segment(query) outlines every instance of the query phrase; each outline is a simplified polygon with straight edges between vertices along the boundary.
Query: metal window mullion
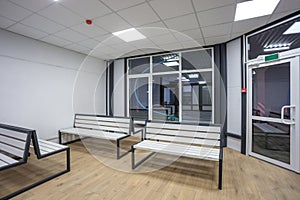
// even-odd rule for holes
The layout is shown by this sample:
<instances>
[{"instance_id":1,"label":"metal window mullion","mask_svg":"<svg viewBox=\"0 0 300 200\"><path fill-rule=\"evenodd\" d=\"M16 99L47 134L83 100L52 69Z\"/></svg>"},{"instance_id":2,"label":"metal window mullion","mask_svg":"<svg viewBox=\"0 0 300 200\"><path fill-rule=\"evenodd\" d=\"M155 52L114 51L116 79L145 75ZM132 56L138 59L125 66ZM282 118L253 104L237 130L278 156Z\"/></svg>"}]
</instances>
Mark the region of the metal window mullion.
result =
<instances>
[{"instance_id":1,"label":"metal window mullion","mask_svg":"<svg viewBox=\"0 0 300 200\"><path fill-rule=\"evenodd\" d=\"M181 56L182 58L182 54L180 51L179 56L179 122L182 122L182 61Z\"/></svg>"},{"instance_id":2,"label":"metal window mullion","mask_svg":"<svg viewBox=\"0 0 300 200\"><path fill-rule=\"evenodd\" d=\"M214 118L215 114L214 115L215 108L215 104L214 106L215 101L214 100L215 92L214 85L215 87L215 83L214 70L215 72L214 66L215 68L214 61L214 49L212 49L212 72L211 70L212 82L211 98L212 110L211 108L212 112L211 118L213 125L215 120Z\"/></svg>"},{"instance_id":3,"label":"metal window mullion","mask_svg":"<svg viewBox=\"0 0 300 200\"><path fill-rule=\"evenodd\" d=\"M153 116L152 115L152 93L153 85L152 87L153 79L153 74L152 76L153 70L153 56L150 56L150 75L148 77L148 119L151 120L152 120Z\"/></svg>"}]
</instances>

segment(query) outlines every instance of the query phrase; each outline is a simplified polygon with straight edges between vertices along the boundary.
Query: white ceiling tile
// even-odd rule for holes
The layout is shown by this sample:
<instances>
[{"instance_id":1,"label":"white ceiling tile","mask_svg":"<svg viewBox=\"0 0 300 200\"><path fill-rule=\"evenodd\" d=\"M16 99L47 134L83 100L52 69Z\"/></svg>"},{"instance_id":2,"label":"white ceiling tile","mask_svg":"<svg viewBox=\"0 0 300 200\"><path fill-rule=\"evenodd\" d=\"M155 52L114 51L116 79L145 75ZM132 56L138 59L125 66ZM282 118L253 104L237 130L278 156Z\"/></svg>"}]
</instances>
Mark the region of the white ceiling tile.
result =
<instances>
[{"instance_id":1,"label":"white ceiling tile","mask_svg":"<svg viewBox=\"0 0 300 200\"><path fill-rule=\"evenodd\" d=\"M157 45L168 44L178 42L178 40L171 34L163 34L165 35L161 35L149 38Z\"/></svg>"},{"instance_id":2,"label":"white ceiling tile","mask_svg":"<svg viewBox=\"0 0 300 200\"><path fill-rule=\"evenodd\" d=\"M116 14L114 13L101 17L94 20L94 23L108 31L113 32L115 32L123 30L130 28L131 28L131 24L130 26L126 21Z\"/></svg>"},{"instance_id":3,"label":"white ceiling tile","mask_svg":"<svg viewBox=\"0 0 300 200\"><path fill-rule=\"evenodd\" d=\"M159 19L158 17L151 8L148 4L145 3L137 6L136 6L123 10L122 10L117 13L121 16L134 26L138 26L146 24L153 22L159 21Z\"/></svg>"},{"instance_id":4,"label":"white ceiling tile","mask_svg":"<svg viewBox=\"0 0 300 200\"><path fill-rule=\"evenodd\" d=\"M213 37L205 38L206 45L211 45L218 44L226 42L230 40L230 35L225 35L223 36Z\"/></svg>"},{"instance_id":5,"label":"white ceiling tile","mask_svg":"<svg viewBox=\"0 0 300 200\"><path fill-rule=\"evenodd\" d=\"M139 49L149 48L153 48L157 47L151 40L147 39L141 39L143 40L139 40L130 42L130 46L131 45Z\"/></svg>"},{"instance_id":6,"label":"white ceiling tile","mask_svg":"<svg viewBox=\"0 0 300 200\"><path fill-rule=\"evenodd\" d=\"M64 26L61 25L49 20L46 18L36 14L35 14L21 21L22 24L33 27L40 30L50 34L58 31L64 29Z\"/></svg>"},{"instance_id":7,"label":"white ceiling tile","mask_svg":"<svg viewBox=\"0 0 300 200\"><path fill-rule=\"evenodd\" d=\"M78 44L73 44L65 46L65 48L73 50L78 52L87 53L91 51L92 50L88 48Z\"/></svg>"},{"instance_id":8,"label":"white ceiling tile","mask_svg":"<svg viewBox=\"0 0 300 200\"><path fill-rule=\"evenodd\" d=\"M86 35L90 37L95 37L101 35L107 34L108 32L97 26L93 24L91 25L87 25L86 23L83 23L76 25L70 28L82 34Z\"/></svg>"},{"instance_id":9,"label":"white ceiling tile","mask_svg":"<svg viewBox=\"0 0 300 200\"><path fill-rule=\"evenodd\" d=\"M96 47L99 45L101 45L101 42L98 41L93 39L87 39L89 40L85 40L77 43L90 49L98 48Z\"/></svg>"},{"instance_id":10,"label":"white ceiling tile","mask_svg":"<svg viewBox=\"0 0 300 200\"><path fill-rule=\"evenodd\" d=\"M0 28L4 28L4 29L14 24L15 22L11 20L4 17L1 17L0 15Z\"/></svg>"},{"instance_id":11,"label":"white ceiling tile","mask_svg":"<svg viewBox=\"0 0 300 200\"><path fill-rule=\"evenodd\" d=\"M300 1L298 0L281 0L275 10L274 13L280 13L288 11L298 9L299 11L300 7Z\"/></svg>"},{"instance_id":12,"label":"white ceiling tile","mask_svg":"<svg viewBox=\"0 0 300 200\"><path fill-rule=\"evenodd\" d=\"M111 8L116 11L117 10L118 10L130 7L141 3L145 2L145 0L121 0L123 1L117 0L103 0L101 1L105 3L105 4Z\"/></svg>"},{"instance_id":13,"label":"white ceiling tile","mask_svg":"<svg viewBox=\"0 0 300 200\"><path fill-rule=\"evenodd\" d=\"M156 21L158 22L154 22L147 24L140 26L142 27L154 27L163 28L167 28L163 22L161 21Z\"/></svg>"},{"instance_id":14,"label":"white ceiling tile","mask_svg":"<svg viewBox=\"0 0 300 200\"><path fill-rule=\"evenodd\" d=\"M170 33L169 29L165 28L155 27L146 27L144 28L138 28L137 30L142 33L142 34L148 38L151 37L153 37L166 34Z\"/></svg>"},{"instance_id":15,"label":"white ceiling tile","mask_svg":"<svg viewBox=\"0 0 300 200\"><path fill-rule=\"evenodd\" d=\"M9 30L16 33L29 37L36 39L39 39L44 37L48 35L45 33L30 27L20 24L16 24L12 26L7 29Z\"/></svg>"},{"instance_id":16,"label":"white ceiling tile","mask_svg":"<svg viewBox=\"0 0 300 200\"><path fill-rule=\"evenodd\" d=\"M269 18L268 23L275 21L284 17L297 11L299 10L297 9L295 10L291 10L286 12L278 13L273 13L273 15Z\"/></svg>"},{"instance_id":17,"label":"white ceiling tile","mask_svg":"<svg viewBox=\"0 0 300 200\"><path fill-rule=\"evenodd\" d=\"M102 42L109 39L110 38L115 36L111 34L107 34L103 35L97 36L92 39L94 39L100 42Z\"/></svg>"},{"instance_id":18,"label":"white ceiling tile","mask_svg":"<svg viewBox=\"0 0 300 200\"><path fill-rule=\"evenodd\" d=\"M73 30L69 29L65 29L59 32L55 33L55 36L57 36L64 39L74 42L77 42L82 41L88 39L88 37L81 34Z\"/></svg>"},{"instance_id":19,"label":"white ceiling tile","mask_svg":"<svg viewBox=\"0 0 300 200\"><path fill-rule=\"evenodd\" d=\"M58 23L68 27L73 26L73 25L82 23L84 20L83 18L78 15L75 14L58 3L55 3L43 10L38 12L39 14L44 16Z\"/></svg>"},{"instance_id":20,"label":"white ceiling tile","mask_svg":"<svg viewBox=\"0 0 300 200\"><path fill-rule=\"evenodd\" d=\"M255 29L261 26L265 25L269 18L269 16L264 16L262 17L254 18L246 20L244 20L233 22L232 31L232 33L244 32L248 32Z\"/></svg>"},{"instance_id":21,"label":"white ceiling tile","mask_svg":"<svg viewBox=\"0 0 300 200\"><path fill-rule=\"evenodd\" d=\"M162 19L165 19L183 15L189 14L193 12L194 11L192 5L191 1L175 0L154 0L149 2L154 9L159 15Z\"/></svg>"},{"instance_id":22,"label":"white ceiling tile","mask_svg":"<svg viewBox=\"0 0 300 200\"><path fill-rule=\"evenodd\" d=\"M32 12L25 9L12 3L7 0L1 0L0 3L0 16L2 16L8 18L12 20L17 21L21 20L28 16L32 14Z\"/></svg>"},{"instance_id":23,"label":"white ceiling tile","mask_svg":"<svg viewBox=\"0 0 300 200\"><path fill-rule=\"evenodd\" d=\"M53 0L10 0L10 1L15 3L23 7L35 12L44 8L48 6L53 3L57 3L58 2L53 2Z\"/></svg>"},{"instance_id":24,"label":"white ceiling tile","mask_svg":"<svg viewBox=\"0 0 300 200\"><path fill-rule=\"evenodd\" d=\"M97 17L102 16L111 12L111 10L104 5L104 4L97 0L87 0L89 1L81 0L65 0L61 1L61 4L77 13L83 17L90 19Z\"/></svg>"},{"instance_id":25,"label":"white ceiling tile","mask_svg":"<svg viewBox=\"0 0 300 200\"><path fill-rule=\"evenodd\" d=\"M225 24L217 25L206 27L201 28L203 32L205 38L209 37L213 37L218 36L226 35L230 34L232 23L229 23Z\"/></svg>"},{"instance_id":26,"label":"white ceiling tile","mask_svg":"<svg viewBox=\"0 0 300 200\"><path fill-rule=\"evenodd\" d=\"M117 50L109 46L101 44L102 45L97 46L97 48L96 48L91 52L91 56L98 56L103 54L106 55L111 53L115 53L116 51Z\"/></svg>"},{"instance_id":27,"label":"white ceiling tile","mask_svg":"<svg viewBox=\"0 0 300 200\"><path fill-rule=\"evenodd\" d=\"M195 14L189 14L191 15L187 15L170 19L166 20L165 21L165 22L168 27L169 28L178 31L184 31L186 30L198 28L198 22L197 22Z\"/></svg>"},{"instance_id":28,"label":"white ceiling tile","mask_svg":"<svg viewBox=\"0 0 300 200\"><path fill-rule=\"evenodd\" d=\"M199 41L192 40L190 41L186 41L180 42L183 47L186 48L201 47L204 45L204 41L203 40L200 44Z\"/></svg>"},{"instance_id":29,"label":"white ceiling tile","mask_svg":"<svg viewBox=\"0 0 300 200\"><path fill-rule=\"evenodd\" d=\"M239 32L241 33L233 33L230 35L230 39L233 39L241 36L245 33L243 32Z\"/></svg>"},{"instance_id":30,"label":"white ceiling tile","mask_svg":"<svg viewBox=\"0 0 300 200\"><path fill-rule=\"evenodd\" d=\"M182 43L174 42L176 43L163 44L159 45L159 49L160 48L164 51L169 51L181 49L184 47L180 44Z\"/></svg>"},{"instance_id":31,"label":"white ceiling tile","mask_svg":"<svg viewBox=\"0 0 300 200\"><path fill-rule=\"evenodd\" d=\"M211 9L224 6L231 4L237 3L236 2L236 0L192 0L194 4L196 11L202 11Z\"/></svg>"},{"instance_id":32,"label":"white ceiling tile","mask_svg":"<svg viewBox=\"0 0 300 200\"><path fill-rule=\"evenodd\" d=\"M225 23L231 22L234 20L235 10L235 5L229 5L231 6L227 6L219 8L209 10L205 11L199 12L197 14L199 21L201 27L208 26Z\"/></svg>"},{"instance_id":33,"label":"white ceiling tile","mask_svg":"<svg viewBox=\"0 0 300 200\"><path fill-rule=\"evenodd\" d=\"M59 38L53 35L49 35L51 36L48 36L44 38L40 39L43 41L47 43L52 44L59 46L63 46L61 47L68 45L69 45L73 42L69 41L65 40L66 39Z\"/></svg>"},{"instance_id":34,"label":"white ceiling tile","mask_svg":"<svg viewBox=\"0 0 300 200\"><path fill-rule=\"evenodd\" d=\"M202 34L199 28L195 29L174 33L175 37L179 40L177 41L185 41L193 39L194 40L198 39L202 39Z\"/></svg>"}]
</instances>

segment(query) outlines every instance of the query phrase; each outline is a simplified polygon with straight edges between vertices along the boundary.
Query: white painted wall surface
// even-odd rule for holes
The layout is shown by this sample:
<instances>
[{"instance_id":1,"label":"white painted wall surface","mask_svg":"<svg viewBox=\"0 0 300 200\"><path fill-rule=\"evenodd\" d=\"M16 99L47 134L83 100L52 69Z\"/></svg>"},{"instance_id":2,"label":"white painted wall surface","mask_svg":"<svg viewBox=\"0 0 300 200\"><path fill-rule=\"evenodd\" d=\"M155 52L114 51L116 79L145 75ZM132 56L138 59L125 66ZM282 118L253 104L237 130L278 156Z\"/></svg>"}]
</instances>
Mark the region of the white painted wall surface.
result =
<instances>
[{"instance_id":1,"label":"white painted wall surface","mask_svg":"<svg viewBox=\"0 0 300 200\"><path fill-rule=\"evenodd\" d=\"M114 116L125 116L125 84L124 63L124 59L119 59L114 61L114 86L113 93L114 103L113 108Z\"/></svg>"},{"instance_id":2,"label":"white painted wall surface","mask_svg":"<svg viewBox=\"0 0 300 200\"><path fill-rule=\"evenodd\" d=\"M101 60L93 58L89 58L85 60L85 55L54 46L25 37L6 31L0 29L0 92L1 96L0 105L0 123L6 123L31 128L36 130L40 138L49 139L56 138L59 129L67 127L71 127L73 123L74 113L94 113L105 114L105 74L102 78L101 74L105 71L105 62Z\"/></svg>"},{"instance_id":3,"label":"white painted wall surface","mask_svg":"<svg viewBox=\"0 0 300 200\"><path fill-rule=\"evenodd\" d=\"M227 43L227 131L237 135L241 135L241 79L241 40L240 38ZM240 146L240 140L228 137L227 146L231 148L236 149Z\"/></svg>"}]
</instances>

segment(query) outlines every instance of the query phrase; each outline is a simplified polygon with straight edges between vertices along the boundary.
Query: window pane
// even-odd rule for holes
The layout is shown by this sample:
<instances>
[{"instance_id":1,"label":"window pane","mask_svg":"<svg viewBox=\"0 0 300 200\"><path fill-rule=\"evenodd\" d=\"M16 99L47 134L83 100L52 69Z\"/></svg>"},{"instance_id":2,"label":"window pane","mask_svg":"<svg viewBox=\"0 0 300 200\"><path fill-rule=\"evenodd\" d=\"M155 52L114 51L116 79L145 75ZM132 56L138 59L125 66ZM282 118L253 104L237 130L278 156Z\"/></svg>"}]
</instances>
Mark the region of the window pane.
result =
<instances>
[{"instance_id":1,"label":"window pane","mask_svg":"<svg viewBox=\"0 0 300 200\"><path fill-rule=\"evenodd\" d=\"M178 71L179 69L179 55L177 54L164 54L166 55L153 56L153 72L159 72L174 71Z\"/></svg>"},{"instance_id":2,"label":"window pane","mask_svg":"<svg viewBox=\"0 0 300 200\"><path fill-rule=\"evenodd\" d=\"M183 52L182 55L182 70L188 70L201 69L212 68L212 54L210 49L206 50L200 50L188 52Z\"/></svg>"},{"instance_id":3,"label":"window pane","mask_svg":"<svg viewBox=\"0 0 300 200\"><path fill-rule=\"evenodd\" d=\"M150 57L145 57L147 58L130 59L128 62L128 68L129 74L142 74L149 73L150 71Z\"/></svg>"},{"instance_id":4,"label":"window pane","mask_svg":"<svg viewBox=\"0 0 300 200\"><path fill-rule=\"evenodd\" d=\"M179 100L178 102L179 87L178 82L179 84L179 77L178 73L173 75L161 75L153 76L153 98L152 102L153 104L153 120L174 121L179 121Z\"/></svg>"},{"instance_id":5,"label":"window pane","mask_svg":"<svg viewBox=\"0 0 300 200\"><path fill-rule=\"evenodd\" d=\"M197 122L202 121L207 122L211 121L212 107L211 97L212 87L212 72L204 72L202 73L184 73L182 76L182 121L191 122Z\"/></svg>"},{"instance_id":6,"label":"window pane","mask_svg":"<svg viewBox=\"0 0 300 200\"><path fill-rule=\"evenodd\" d=\"M129 98L130 116L135 118L142 119L148 119L148 78L133 78L129 80Z\"/></svg>"}]
</instances>

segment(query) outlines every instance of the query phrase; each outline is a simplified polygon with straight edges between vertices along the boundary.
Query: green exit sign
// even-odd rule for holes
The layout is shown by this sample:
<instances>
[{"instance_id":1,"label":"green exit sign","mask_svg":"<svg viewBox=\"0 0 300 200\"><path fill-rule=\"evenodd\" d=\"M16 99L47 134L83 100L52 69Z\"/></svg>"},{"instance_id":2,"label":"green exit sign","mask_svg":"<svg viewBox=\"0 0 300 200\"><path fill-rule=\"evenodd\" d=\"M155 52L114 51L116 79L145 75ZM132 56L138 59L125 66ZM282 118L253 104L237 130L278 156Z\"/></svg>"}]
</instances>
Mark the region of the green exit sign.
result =
<instances>
[{"instance_id":1,"label":"green exit sign","mask_svg":"<svg viewBox=\"0 0 300 200\"><path fill-rule=\"evenodd\" d=\"M272 54L272 55L265 56L265 61L270 61L279 59L279 56L277 52L276 54Z\"/></svg>"}]
</instances>

